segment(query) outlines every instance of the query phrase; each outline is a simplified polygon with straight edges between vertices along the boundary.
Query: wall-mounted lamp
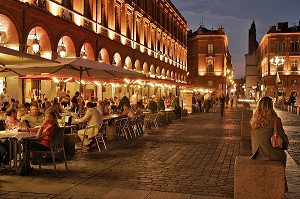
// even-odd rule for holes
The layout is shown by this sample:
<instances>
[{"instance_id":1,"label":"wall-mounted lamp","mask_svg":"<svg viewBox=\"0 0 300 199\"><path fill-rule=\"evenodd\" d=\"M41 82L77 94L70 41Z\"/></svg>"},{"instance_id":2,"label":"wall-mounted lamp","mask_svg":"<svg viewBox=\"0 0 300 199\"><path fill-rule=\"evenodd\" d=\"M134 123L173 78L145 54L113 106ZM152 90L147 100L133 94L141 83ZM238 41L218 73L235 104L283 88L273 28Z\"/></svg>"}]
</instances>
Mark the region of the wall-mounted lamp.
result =
<instances>
[{"instance_id":1,"label":"wall-mounted lamp","mask_svg":"<svg viewBox=\"0 0 300 199\"><path fill-rule=\"evenodd\" d=\"M40 46L39 42L37 38L36 32L36 28L35 30L32 44L32 47L34 54L38 54L40 50Z\"/></svg>"},{"instance_id":2,"label":"wall-mounted lamp","mask_svg":"<svg viewBox=\"0 0 300 199\"><path fill-rule=\"evenodd\" d=\"M112 65L116 65L117 64L115 59L115 55L113 58Z\"/></svg>"},{"instance_id":3,"label":"wall-mounted lamp","mask_svg":"<svg viewBox=\"0 0 300 199\"><path fill-rule=\"evenodd\" d=\"M102 63L103 61L102 55L100 51L98 57L98 61Z\"/></svg>"},{"instance_id":4,"label":"wall-mounted lamp","mask_svg":"<svg viewBox=\"0 0 300 199\"><path fill-rule=\"evenodd\" d=\"M82 47L80 56L85 59L87 59L86 48L85 50L85 45L82 46L84 47Z\"/></svg>"},{"instance_id":5,"label":"wall-mounted lamp","mask_svg":"<svg viewBox=\"0 0 300 199\"><path fill-rule=\"evenodd\" d=\"M63 60L66 56L66 47L64 45L63 39L62 37L62 41L59 48L58 53L59 55Z\"/></svg>"}]
</instances>

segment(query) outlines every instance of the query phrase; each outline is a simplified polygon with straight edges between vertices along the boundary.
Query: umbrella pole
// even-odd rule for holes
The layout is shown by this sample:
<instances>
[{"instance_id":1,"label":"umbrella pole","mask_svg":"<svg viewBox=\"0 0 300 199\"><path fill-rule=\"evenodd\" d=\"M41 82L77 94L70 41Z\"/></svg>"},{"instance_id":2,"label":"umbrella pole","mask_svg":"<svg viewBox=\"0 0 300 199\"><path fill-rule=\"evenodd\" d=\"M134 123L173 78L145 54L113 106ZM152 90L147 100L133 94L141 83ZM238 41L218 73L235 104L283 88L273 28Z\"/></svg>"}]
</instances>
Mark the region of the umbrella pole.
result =
<instances>
[{"instance_id":1,"label":"umbrella pole","mask_svg":"<svg viewBox=\"0 0 300 199\"><path fill-rule=\"evenodd\" d=\"M81 114L82 108L82 72L83 74L82 66L80 66L80 82L79 87L80 85L79 92L79 108L78 106L79 110L79 116Z\"/></svg>"}]
</instances>

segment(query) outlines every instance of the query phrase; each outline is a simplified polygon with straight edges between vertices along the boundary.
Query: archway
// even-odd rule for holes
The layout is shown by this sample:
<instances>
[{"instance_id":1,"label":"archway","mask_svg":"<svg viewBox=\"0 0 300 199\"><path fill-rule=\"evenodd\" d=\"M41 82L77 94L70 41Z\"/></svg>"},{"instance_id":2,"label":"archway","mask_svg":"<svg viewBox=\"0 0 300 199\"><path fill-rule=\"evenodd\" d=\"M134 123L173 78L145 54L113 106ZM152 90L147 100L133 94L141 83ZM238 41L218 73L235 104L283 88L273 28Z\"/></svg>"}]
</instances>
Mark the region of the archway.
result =
<instances>
[{"instance_id":1,"label":"archway","mask_svg":"<svg viewBox=\"0 0 300 199\"><path fill-rule=\"evenodd\" d=\"M110 60L108 52L105 48L102 48L99 52L98 56L98 60L99 62L103 62L107 64L110 64Z\"/></svg>"},{"instance_id":2,"label":"archway","mask_svg":"<svg viewBox=\"0 0 300 199\"><path fill-rule=\"evenodd\" d=\"M48 34L45 29L39 26L36 26L30 30L28 35L27 38L27 42L26 42L28 49L27 47L27 52L31 54L35 54L45 58L52 59L52 50L50 38Z\"/></svg>"},{"instance_id":3,"label":"archway","mask_svg":"<svg viewBox=\"0 0 300 199\"><path fill-rule=\"evenodd\" d=\"M141 65L139 60L136 60L135 62L135 66L134 70L139 71L141 71Z\"/></svg>"},{"instance_id":4,"label":"archway","mask_svg":"<svg viewBox=\"0 0 300 199\"><path fill-rule=\"evenodd\" d=\"M143 67L142 73L143 72L145 74L149 74L149 68L147 62L144 62Z\"/></svg>"},{"instance_id":5,"label":"archway","mask_svg":"<svg viewBox=\"0 0 300 199\"><path fill-rule=\"evenodd\" d=\"M80 53L80 57L92 60L95 60L94 51L90 43L86 42L82 45Z\"/></svg>"},{"instance_id":6,"label":"archway","mask_svg":"<svg viewBox=\"0 0 300 199\"><path fill-rule=\"evenodd\" d=\"M65 51L65 57L71 58L76 57L76 51L75 46L73 41L71 37L64 35L66 36L62 36L58 43L57 49L58 55L60 58L64 58L63 55L64 49Z\"/></svg>"},{"instance_id":7,"label":"archway","mask_svg":"<svg viewBox=\"0 0 300 199\"><path fill-rule=\"evenodd\" d=\"M4 46L15 50L20 50L19 47L19 39L18 32L15 26L11 20L11 19L6 16L2 14L0 14L0 46Z\"/></svg>"},{"instance_id":8,"label":"archway","mask_svg":"<svg viewBox=\"0 0 300 199\"><path fill-rule=\"evenodd\" d=\"M122 61L121 57L119 53L115 53L113 57L112 64L113 65L117 66L118 67L122 67Z\"/></svg>"},{"instance_id":9,"label":"archway","mask_svg":"<svg viewBox=\"0 0 300 199\"><path fill-rule=\"evenodd\" d=\"M132 66L132 61L130 57L128 55L125 59L124 67L125 69L129 69L132 70L133 69Z\"/></svg>"}]
</instances>

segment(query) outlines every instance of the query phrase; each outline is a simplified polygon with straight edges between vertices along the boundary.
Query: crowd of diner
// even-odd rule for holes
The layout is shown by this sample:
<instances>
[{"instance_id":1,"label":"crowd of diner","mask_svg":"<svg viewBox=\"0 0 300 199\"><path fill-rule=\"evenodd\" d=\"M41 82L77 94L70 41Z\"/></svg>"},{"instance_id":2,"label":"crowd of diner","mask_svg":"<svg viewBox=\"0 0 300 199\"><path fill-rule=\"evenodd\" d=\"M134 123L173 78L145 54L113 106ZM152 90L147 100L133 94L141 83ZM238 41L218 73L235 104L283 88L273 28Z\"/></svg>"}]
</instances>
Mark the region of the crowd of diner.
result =
<instances>
[{"instance_id":1,"label":"crowd of diner","mask_svg":"<svg viewBox=\"0 0 300 199\"><path fill-rule=\"evenodd\" d=\"M7 89L4 88L0 96L0 102L2 105L0 113L0 119L1 123L0 130L16 130L24 132L36 132L36 137L43 140L39 143L32 143L32 148L41 148L50 150L49 145L49 140L51 136L53 125L62 125L65 121L64 115L68 113L72 113L72 124L82 124L83 129L77 129L78 141L82 141L84 145L88 146L88 151L95 149L96 145L94 137L98 133L94 131L96 130L84 131L84 125L101 125L103 122L103 117L107 115L116 114L127 117L132 121L137 116L143 116L147 108L150 101L158 101L158 99L155 95L150 97L144 96L139 96L138 91L131 95L125 103L120 104L121 99L115 97L99 100L96 96L88 99L83 99L78 91L71 96L68 90L65 95L58 98L50 99L45 98L41 99L37 98L23 104L13 98L8 98ZM169 108L174 97L164 97L159 99L159 100L163 100L165 108ZM87 139L85 139L84 134L87 134Z\"/></svg>"}]
</instances>

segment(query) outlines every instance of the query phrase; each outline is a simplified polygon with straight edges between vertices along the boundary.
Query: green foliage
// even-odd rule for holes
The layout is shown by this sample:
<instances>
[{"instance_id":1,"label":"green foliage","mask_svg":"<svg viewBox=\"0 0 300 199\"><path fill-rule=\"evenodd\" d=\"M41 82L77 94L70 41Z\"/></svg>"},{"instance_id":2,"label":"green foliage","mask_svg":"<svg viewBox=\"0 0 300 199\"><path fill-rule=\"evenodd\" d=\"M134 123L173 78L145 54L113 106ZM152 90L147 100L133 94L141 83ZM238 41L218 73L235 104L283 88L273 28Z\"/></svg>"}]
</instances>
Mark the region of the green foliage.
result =
<instances>
[{"instance_id":1,"label":"green foliage","mask_svg":"<svg viewBox=\"0 0 300 199\"><path fill-rule=\"evenodd\" d=\"M179 106L179 98L177 97L175 97L172 102L171 105L171 107L176 108L174 107Z\"/></svg>"},{"instance_id":2,"label":"green foliage","mask_svg":"<svg viewBox=\"0 0 300 199\"><path fill-rule=\"evenodd\" d=\"M196 104L196 99L194 95L192 98L192 104Z\"/></svg>"},{"instance_id":3,"label":"green foliage","mask_svg":"<svg viewBox=\"0 0 300 199\"><path fill-rule=\"evenodd\" d=\"M157 109L158 111L163 110L165 110L165 106L164 102L162 98L160 98L157 103Z\"/></svg>"},{"instance_id":4,"label":"green foliage","mask_svg":"<svg viewBox=\"0 0 300 199\"><path fill-rule=\"evenodd\" d=\"M151 113L155 113L157 110L157 103L155 101L151 100L148 105L148 109L149 109Z\"/></svg>"},{"instance_id":5,"label":"green foliage","mask_svg":"<svg viewBox=\"0 0 300 199\"><path fill-rule=\"evenodd\" d=\"M118 106L118 110L123 110L123 107L126 103L129 107L130 105L130 101L128 97L126 96L124 96L120 101L120 102Z\"/></svg>"}]
</instances>

